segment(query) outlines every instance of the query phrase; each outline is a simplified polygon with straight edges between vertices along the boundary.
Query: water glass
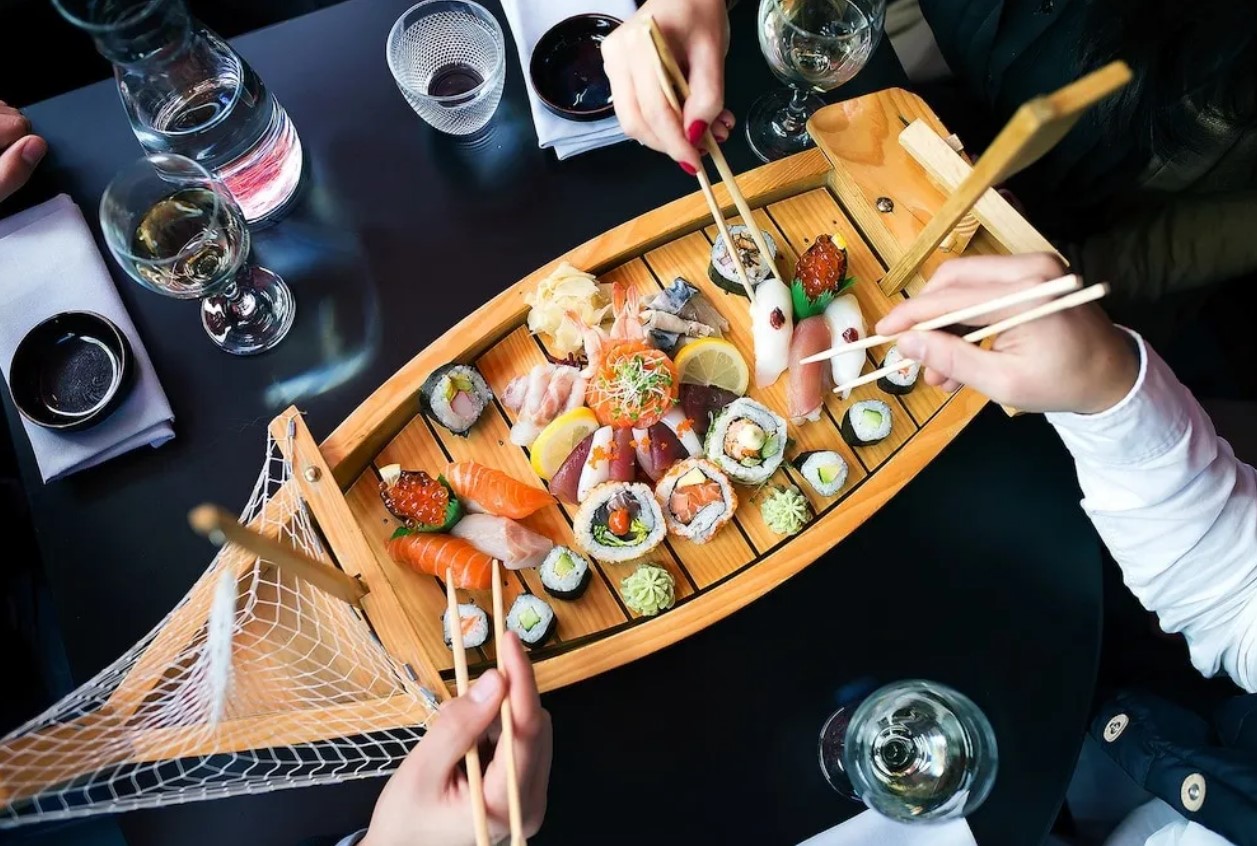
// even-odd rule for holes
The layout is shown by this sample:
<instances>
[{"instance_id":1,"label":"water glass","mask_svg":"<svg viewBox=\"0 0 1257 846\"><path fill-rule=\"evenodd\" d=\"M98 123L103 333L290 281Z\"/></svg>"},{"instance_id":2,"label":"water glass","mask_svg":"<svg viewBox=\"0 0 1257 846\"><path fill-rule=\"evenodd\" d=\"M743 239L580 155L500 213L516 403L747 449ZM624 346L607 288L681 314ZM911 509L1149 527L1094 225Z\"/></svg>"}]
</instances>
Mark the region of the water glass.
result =
<instances>
[{"instance_id":1,"label":"water glass","mask_svg":"<svg viewBox=\"0 0 1257 846\"><path fill-rule=\"evenodd\" d=\"M987 797L996 777L998 757L994 732L984 714L968 697L945 685L923 680L910 680L893 683L873 692L855 707L846 707L832 714L822 729L819 746L820 766L826 778L839 793L858 800L887 817L903 822L938 821L964 816L977 809Z\"/></svg>"},{"instance_id":2,"label":"water glass","mask_svg":"<svg viewBox=\"0 0 1257 846\"><path fill-rule=\"evenodd\" d=\"M501 27L491 13L481 6L468 0L425 0L412 7L396 21L388 37L387 56L390 69L401 92L420 117L439 131L454 135L469 135L482 129L492 117L501 99L506 69L505 41Z\"/></svg>"}]
</instances>

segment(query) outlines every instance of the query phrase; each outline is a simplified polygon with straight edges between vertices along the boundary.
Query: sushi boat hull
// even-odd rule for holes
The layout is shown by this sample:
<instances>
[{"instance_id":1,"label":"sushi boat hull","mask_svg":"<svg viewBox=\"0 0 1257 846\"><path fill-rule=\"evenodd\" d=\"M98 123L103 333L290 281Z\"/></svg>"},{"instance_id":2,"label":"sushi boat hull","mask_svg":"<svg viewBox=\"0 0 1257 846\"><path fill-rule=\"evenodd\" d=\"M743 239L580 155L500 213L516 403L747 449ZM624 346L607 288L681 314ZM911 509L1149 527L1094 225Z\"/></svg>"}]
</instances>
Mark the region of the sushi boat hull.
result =
<instances>
[{"instance_id":1,"label":"sushi boat hull","mask_svg":"<svg viewBox=\"0 0 1257 846\"><path fill-rule=\"evenodd\" d=\"M448 461L476 459L539 487L525 451L508 441L512 415L496 403L464 439L421 417L419 389L434 370L450 362L475 363L499 398L509 380L545 358L544 343L527 332L525 295L564 260L607 281L634 285L649 293L680 275L701 289L734 325L728 336L750 361L752 350L745 299L722 293L707 279L706 266L715 230L702 194L695 193L660 207L584 243L521 280L460 321L382 384L304 461L323 466L338 490L295 476L343 569L361 579L370 591L363 608L387 649L423 683L444 695L452 680L452 662L440 630L445 598L439 582L403 569L389 559L384 544L396 524L380 504L377 469L391 463L436 472ZM735 521L704 546L673 538L648 559L672 571L677 581L677 605L655 617L641 617L626 608L616 589L633 565L599 563L590 589L576 602L552 601L558 620L557 637L532 655L541 689L559 688L642 657L710 625L774 588L832 548L892 498L958 434L987 401L967 388L949 396L922 384L909 394L891 397L869 384L845 400L828 396L821 420L790 427L796 451L836 448L852 470L843 489L830 498L811 491L794 468L783 467L773 480L805 489L817 517L797 536L782 539L764 525L753 490L743 488ZM897 141L905 120L919 119L944 137L947 131L918 97L893 89L827 108L812 120L819 148L743 173L737 181L762 227L775 237L784 278L817 234L839 231L848 243L852 271L860 281L854 290L870 326L904 296L885 296L876 283L946 197ZM894 432L881 444L853 448L842 442L838 431L844 410L861 399L883 399L894 409ZM975 236L966 253L1005 253L1023 247L1029 225L1018 217L1005 227L995 222ZM523 522L558 543L570 546L572 509L554 504ZM510 572L506 604L522 591L544 595L536 571ZM769 389L749 394L781 412L785 409L785 378ZM470 657L473 673L492 664L491 642ZM866 372L884 357L886 348L870 349ZM925 275L948 256L937 252L921 271ZM724 209L733 205L722 185L715 192ZM894 212L878 211L885 196L894 200ZM489 599L473 591L466 595L488 609Z\"/></svg>"}]
</instances>

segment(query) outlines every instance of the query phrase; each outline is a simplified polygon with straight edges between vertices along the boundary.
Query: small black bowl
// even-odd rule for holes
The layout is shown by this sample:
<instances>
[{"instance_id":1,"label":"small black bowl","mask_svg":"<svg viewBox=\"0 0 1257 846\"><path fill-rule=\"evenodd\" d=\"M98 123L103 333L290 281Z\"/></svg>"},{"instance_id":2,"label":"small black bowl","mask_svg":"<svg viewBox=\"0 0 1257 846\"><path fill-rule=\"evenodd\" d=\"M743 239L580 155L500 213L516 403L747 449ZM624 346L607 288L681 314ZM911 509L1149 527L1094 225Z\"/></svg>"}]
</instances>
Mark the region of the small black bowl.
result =
<instances>
[{"instance_id":1,"label":"small black bowl","mask_svg":"<svg viewBox=\"0 0 1257 846\"><path fill-rule=\"evenodd\" d=\"M134 358L129 342L116 325L104 317L90 312L63 312L41 322L26 334L15 351L10 368L9 385L14 404L24 417L42 427L64 431L85 429L103 420L117 408L130 388L134 370Z\"/></svg>"},{"instance_id":2,"label":"small black bowl","mask_svg":"<svg viewBox=\"0 0 1257 846\"><path fill-rule=\"evenodd\" d=\"M579 121L592 121L611 116L614 112L609 81L603 67L601 46L606 37L623 22L604 14L588 13L567 18L548 30L537 42L531 56L529 72L534 89L548 110L563 118Z\"/></svg>"}]
</instances>

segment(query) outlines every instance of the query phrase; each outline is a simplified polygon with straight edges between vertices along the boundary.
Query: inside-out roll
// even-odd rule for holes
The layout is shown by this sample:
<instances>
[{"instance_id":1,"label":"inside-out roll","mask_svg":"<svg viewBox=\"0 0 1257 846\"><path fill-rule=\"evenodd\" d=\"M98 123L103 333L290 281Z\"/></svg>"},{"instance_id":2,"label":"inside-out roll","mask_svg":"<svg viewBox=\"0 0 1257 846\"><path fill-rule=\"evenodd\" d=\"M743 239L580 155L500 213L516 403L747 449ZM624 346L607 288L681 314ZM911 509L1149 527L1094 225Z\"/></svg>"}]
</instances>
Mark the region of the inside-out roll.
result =
<instances>
[{"instance_id":1,"label":"inside-out roll","mask_svg":"<svg viewBox=\"0 0 1257 846\"><path fill-rule=\"evenodd\" d=\"M766 481L781 466L787 439L786 420L754 399L742 397L729 404L714 420L706 438L706 456L736 481L753 485Z\"/></svg>"},{"instance_id":2,"label":"inside-out roll","mask_svg":"<svg viewBox=\"0 0 1257 846\"><path fill-rule=\"evenodd\" d=\"M662 542L668 530L661 510L650 488L643 483L608 482L591 489L573 518L577 545L593 558L608 562L620 562L633 560L650 552Z\"/></svg>"},{"instance_id":3,"label":"inside-out roll","mask_svg":"<svg viewBox=\"0 0 1257 846\"><path fill-rule=\"evenodd\" d=\"M656 488L656 495L669 529L676 535L698 543L706 543L732 518L739 502L729 477L714 463L701 458L692 458L676 463L662 478Z\"/></svg>"}]
</instances>

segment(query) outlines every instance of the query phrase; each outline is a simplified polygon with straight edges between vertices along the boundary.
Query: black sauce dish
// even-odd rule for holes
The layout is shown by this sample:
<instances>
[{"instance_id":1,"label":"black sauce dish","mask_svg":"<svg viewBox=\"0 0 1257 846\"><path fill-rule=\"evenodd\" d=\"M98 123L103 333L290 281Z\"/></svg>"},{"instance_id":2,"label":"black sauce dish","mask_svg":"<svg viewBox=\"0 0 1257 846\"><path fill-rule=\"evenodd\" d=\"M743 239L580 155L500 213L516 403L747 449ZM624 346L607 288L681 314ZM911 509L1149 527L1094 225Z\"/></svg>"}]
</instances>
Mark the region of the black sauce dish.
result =
<instances>
[{"instance_id":1,"label":"black sauce dish","mask_svg":"<svg viewBox=\"0 0 1257 846\"><path fill-rule=\"evenodd\" d=\"M548 30L536 43L530 59L529 72L533 88L547 109L558 116L575 121L596 121L611 116L614 112L609 81L603 67L601 47L606 37L623 22L604 14L588 13L567 18Z\"/></svg>"}]
</instances>

